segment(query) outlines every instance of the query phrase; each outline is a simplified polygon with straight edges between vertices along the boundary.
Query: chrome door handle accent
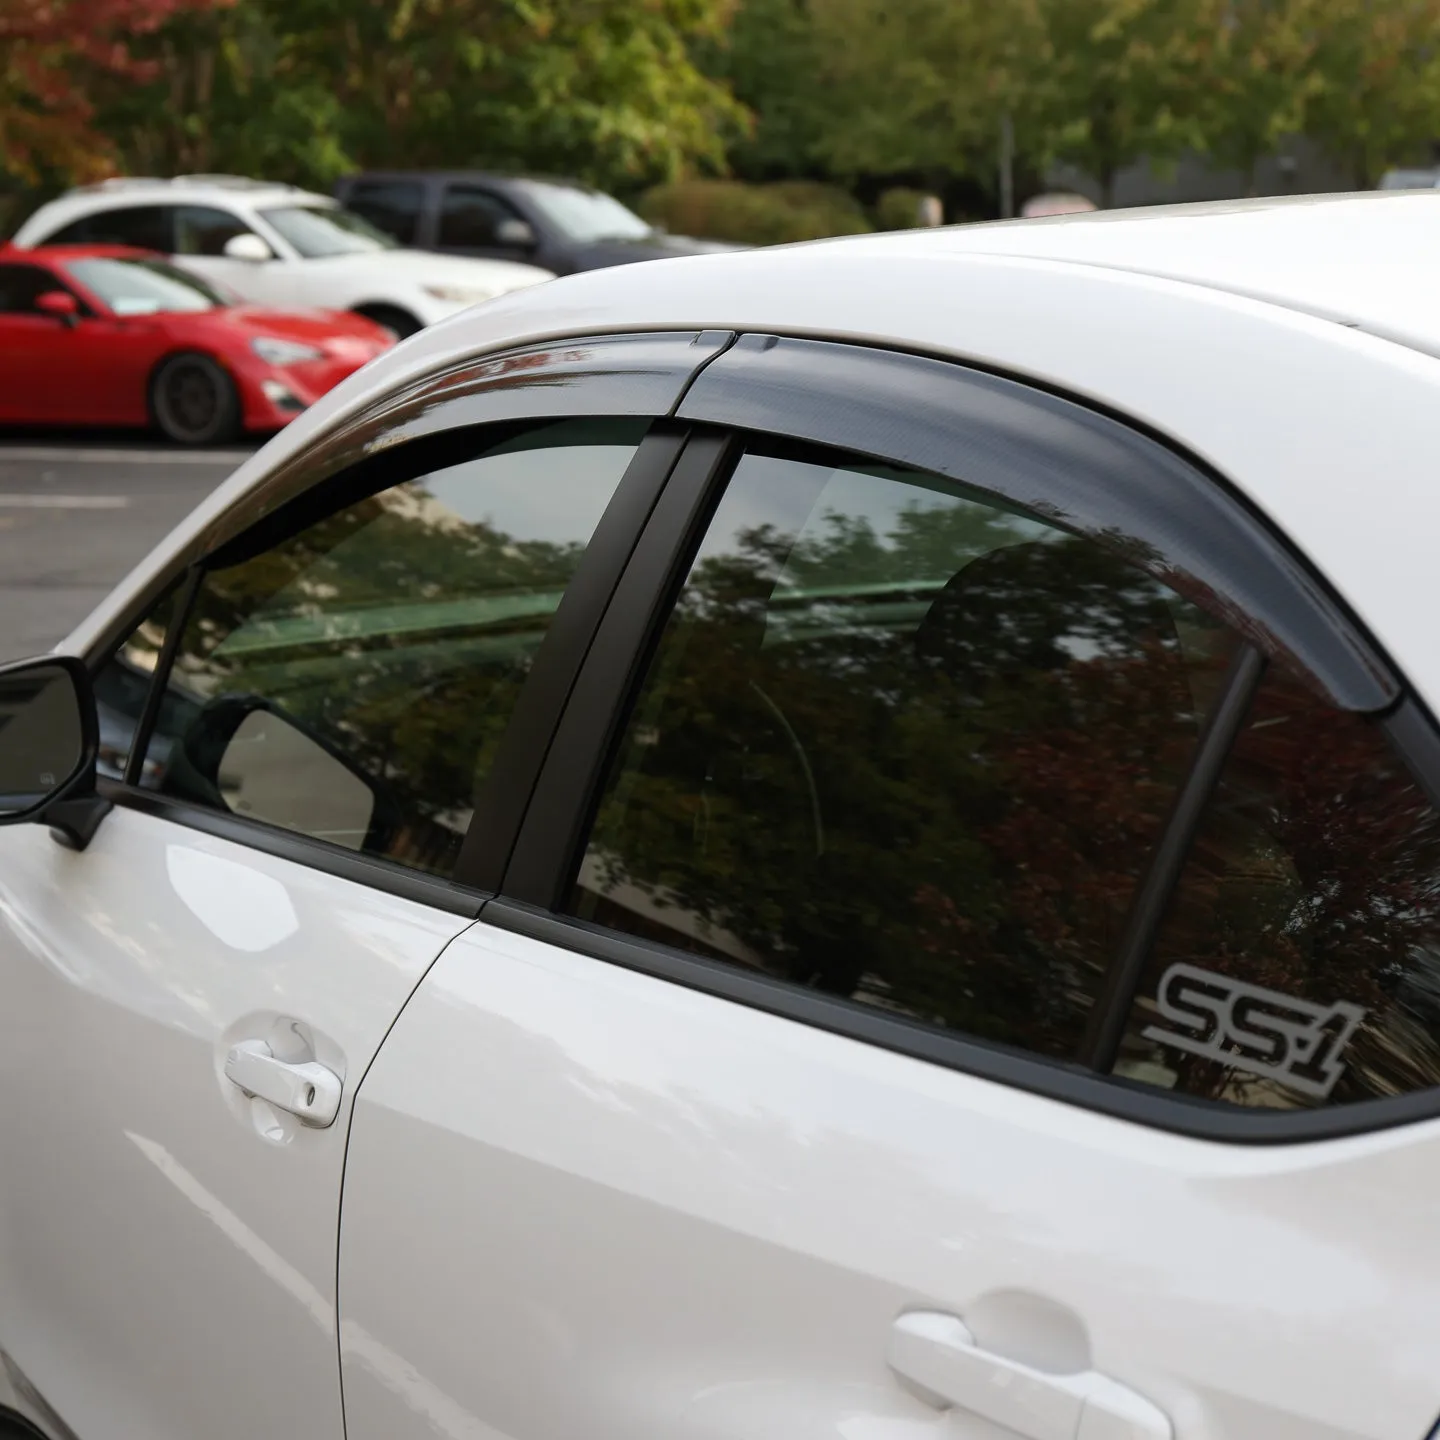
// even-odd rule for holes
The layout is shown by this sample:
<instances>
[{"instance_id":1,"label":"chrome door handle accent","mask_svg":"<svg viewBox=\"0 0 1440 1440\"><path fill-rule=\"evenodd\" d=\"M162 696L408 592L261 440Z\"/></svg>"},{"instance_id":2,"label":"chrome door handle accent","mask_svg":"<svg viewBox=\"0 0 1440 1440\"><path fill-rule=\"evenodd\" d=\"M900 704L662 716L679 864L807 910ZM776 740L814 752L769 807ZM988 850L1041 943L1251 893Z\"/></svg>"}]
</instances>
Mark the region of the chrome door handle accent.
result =
<instances>
[{"instance_id":1,"label":"chrome door handle accent","mask_svg":"<svg viewBox=\"0 0 1440 1440\"><path fill-rule=\"evenodd\" d=\"M1173 1431L1168 1417L1148 1400L1094 1370L1068 1374L1049 1374L981 1348L963 1322L951 1315L932 1312L911 1312L898 1317L892 1328L887 1359L892 1369L919 1387L938 1408L956 1407L980 1416L1032 1440L1172 1440Z\"/></svg>"},{"instance_id":2,"label":"chrome door handle accent","mask_svg":"<svg viewBox=\"0 0 1440 1440\"><path fill-rule=\"evenodd\" d=\"M319 1062L289 1063L276 1058L267 1044L257 1039L237 1043L229 1052L224 1067L226 1076L248 1095L258 1097L297 1117L307 1126L325 1128L332 1124L338 1113L343 1086L339 1076Z\"/></svg>"}]
</instances>

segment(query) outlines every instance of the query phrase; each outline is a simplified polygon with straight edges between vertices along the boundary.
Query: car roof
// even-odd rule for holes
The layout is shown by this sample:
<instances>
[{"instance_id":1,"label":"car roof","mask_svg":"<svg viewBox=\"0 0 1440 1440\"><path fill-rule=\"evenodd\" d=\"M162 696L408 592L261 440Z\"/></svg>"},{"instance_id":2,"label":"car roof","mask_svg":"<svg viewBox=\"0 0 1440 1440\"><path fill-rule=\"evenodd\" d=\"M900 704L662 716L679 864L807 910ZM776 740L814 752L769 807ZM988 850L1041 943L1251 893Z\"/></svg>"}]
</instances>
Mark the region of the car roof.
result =
<instances>
[{"instance_id":1,"label":"car roof","mask_svg":"<svg viewBox=\"0 0 1440 1440\"><path fill-rule=\"evenodd\" d=\"M111 244L88 244L76 243L28 247L0 248L0 259L30 262L37 259L57 262L89 258L134 259L163 259L154 252L134 247Z\"/></svg>"},{"instance_id":2,"label":"car roof","mask_svg":"<svg viewBox=\"0 0 1440 1440\"><path fill-rule=\"evenodd\" d=\"M392 180L449 182L480 181L501 185L519 182L551 185L594 193L604 193L595 186L572 177L517 171L470 169L445 170L413 169L374 169L358 172L342 177L345 184L371 180Z\"/></svg>"},{"instance_id":3,"label":"car roof","mask_svg":"<svg viewBox=\"0 0 1440 1440\"><path fill-rule=\"evenodd\" d=\"M334 198L283 184L220 178L190 177L163 179L131 177L77 188L41 206L20 224L13 243L29 246L21 239L42 219L48 231L92 213L138 205L171 204L198 204L222 206L253 206L302 203L335 206Z\"/></svg>"},{"instance_id":4,"label":"car roof","mask_svg":"<svg viewBox=\"0 0 1440 1440\"><path fill-rule=\"evenodd\" d=\"M1117 414L1184 450L1275 521L1399 662L1426 701L1440 711L1440 661L1427 604L1417 604L1417 582L1433 569L1434 536L1440 533L1440 426L1440 303L1429 298L1440 223L1440 193L1391 192L1361 196L1049 218L997 225L906 232L653 261L572 275L498 297L417 333L350 376L237 469L165 542L168 551L197 541L220 516L303 450L396 393L492 353L604 334L709 331L789 335L928 354L1015 377ZM166 560L157 552L66 643L82 650ZM777 393L777 430L787 429L783 389Z\"/></svg>"}]
</instances>

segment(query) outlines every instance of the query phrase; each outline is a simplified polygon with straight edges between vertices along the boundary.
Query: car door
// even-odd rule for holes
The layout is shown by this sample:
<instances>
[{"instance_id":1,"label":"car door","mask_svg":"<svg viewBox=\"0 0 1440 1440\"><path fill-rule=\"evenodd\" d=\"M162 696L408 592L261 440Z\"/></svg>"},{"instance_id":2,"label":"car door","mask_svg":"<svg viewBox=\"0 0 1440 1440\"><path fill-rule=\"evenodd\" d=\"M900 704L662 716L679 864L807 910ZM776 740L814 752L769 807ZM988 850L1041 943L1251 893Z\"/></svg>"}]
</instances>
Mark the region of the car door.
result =
<instances>
[{"instance_id":1,"label":"car door","mask_svg":"<svg viewBox=\"0 0 1440 1440\"><path fill-rule=\"evenodd\" d=\"M426 205L427 185L418 179L369 177L346 182L337 192L337 198L344 206L395 238L402 246L428 248Z\"/></svg>"},{"instance_id":2,"label":"car door","mask_svg":"<svg viewBox=\"0 0 1440 1440\"><path fill-rule=\"evenodd\" d=\"M43 313L35 305L40 294L69 288L46 267L34 264L0 263L0 421L49 424L84 420L80 394L71 378L79 342L72 329L61 318Z\"/></svg>"},{"instance_id":3,"label":"car door","mask_svg":"<svg viewBox=\"0 0 1440 1440\"><path fill-rule=\"evenodd\" d=\"M528 784L512 748L538 732L534 716L567 692L596 596L607 594L675 452L675 438L648 430L719 342L692 336L539 349L449 373L403 404L389 396L310 459L268 477L209 528L204 546L173 557L164 591L145 597L95 660L102 780L87 823L57 839L33 824L0 833L0 1258L0 1400L55 1434L161 1440L272 1435L343 1436L334 1311L338 1210L351 1100L382 1039L434 958L474 920L484 891L471 849L507 848Z\"/></svg>"},{"instance_id":4,"label":"car door","mask_svg":"<svg viewBox=\"0 0 1440 1440\"><path fill-rule=\"evenodd\" d=\"M525 216L507 199L490 188L473 182L451 181L444 184L441 194L435 248L444 252L516 261L550 267L556 259L530 219ZM529 246L506 242L501 229L507 222L523 226L533 239Z\"/></svg>"},{"instance_id":5,"label":"car door","mask_svg":"<svg viewBox=\"0 0 1440 1440\"><path fill-rule=\"evenodd\" d=\"M277 303L288 299L290 284L286 277L289 267L283 259L261 261L231 258L224 253L225 244L237 236L258 234L244 217L233 210L212 205L192 205L172 206L175 250L172 257L176 264L248 301L259 303ZM271 239L257 236L270 246Z\"/></svg>"},{"instance_id":6,"label":"car door","mask_svg":"<svg viewBox=\"0 0 1440 1440\"><path fill-rule=\"evenodd\" d=\"M1440 1168L1436 737L1383 662L1270 530L1174 451L1067 400L937 361L806 341L744 336L693 384L679 418L741 431L695 438L680 459L597 632L493 899L427 975L366 1076L353 1117L340 1238L341 1354L349 1440L465 1436L613 1440L1423 1440L1440 1412L1440 1246L1428 1197Z\"/></svg>"}]
</instances>

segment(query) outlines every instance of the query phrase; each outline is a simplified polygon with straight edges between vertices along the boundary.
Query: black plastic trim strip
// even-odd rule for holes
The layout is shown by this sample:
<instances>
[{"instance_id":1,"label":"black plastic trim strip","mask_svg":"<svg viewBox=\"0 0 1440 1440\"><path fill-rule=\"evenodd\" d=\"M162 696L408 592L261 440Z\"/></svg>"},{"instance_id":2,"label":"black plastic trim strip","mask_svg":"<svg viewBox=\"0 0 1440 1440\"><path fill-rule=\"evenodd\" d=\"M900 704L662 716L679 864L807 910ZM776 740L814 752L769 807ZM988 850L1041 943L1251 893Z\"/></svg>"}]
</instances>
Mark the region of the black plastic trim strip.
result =
<instances>
[{"instance_id":1,"label":"black plastic trim strip","mask_svg":"<svg viewBox=\"0 0 1440 1440\"><path fill-rule=\"evenodd\" d=\"M575 859L611 750L673 599L739 451L737 440L727 434L696 434L685 447L653 511L615 594L601 621L538 780L501 888L509 895L544 908L559 907L570 882Z\"/></svg>"},{"instance_id":2,"label":"black plastic trim strip","mask_svg":"<svg viewBox=\"0 0 1440 1440\"><path fill-rule=\"evenodd\" d=\"M1411 1123L1440 1115L1440 1092L1434 1091L1307 1112L1243 1110L1196 1099L972 1039L744 969L629 936L500 897L485 905L481 923L838 1035L1084 1109L1170 1133L1231 1144L1270 1145L1328 1140Z\"/></svg>"},{"instance_id":3,"label":"black plastic trim strip","mask_svg":"<svg viewBox=\"0 0 1440 1440\"><path fill-rule=\"evenodd\" d=\"M127 785L139 787L149 743L165 697L169 678L203 575L201 568L192 565L172 597L165 635L142 710L132 737L123 779Z\"/></svg>"},{"instance_id":4,"label":"black plastic trim strip","mask_svg":"<svg viewBox=\"0 0 1440 1440\"><path fill-rule=\"evenodd\" d=\"M660 422L644 437L588 544L581 563L565 593L537 653L491 767L477 795L474 812L455 867L454 881L481 891L498 889L553 737L606 609L684 446L688 427Z\"/></svg>"},{"instance_id":5,"label":"black plastic trim strip","mask_svg":"<svg viewBox=\"0 0 1440 1440\"><path fill-rule=\"evenodd\" d=\"M1212 707L1169 816L1133 898L1120 946L1096 997L1077 1061L1098 1073L1107 1074L1114 1065L1123 1037L1134 995L1209 800L1247 716L1266 668L1266 660L1253 645L1243 644L1234 655L1220 693Z\"/></svg>"},{"instance_id":6,"label":"black plastic trim strip","mask_svg":"<svg viewBox=\"0 0 1440 1440\"><path fill-rule=\"evenodd\" d=\"M489 897L472 892L444 879L261 822L210 809L103 778L97 781L97 793L117 807L149 815L341 878L427 906L474 920Z\"/></svg>"},{"instance_id":7,"label":"black plastic trim strip","mask_svg":"<svg viewBox=\"0 0 1440 1440\"><path fill-rule=\"evenodd\" d=\"M746 334L701 370L676 413L681 417L818 443L947 476L1112 548L1185 594L1200 595L1240 633L1269 654L1282 647L1298 659L1333 702L1345 709L1367 713L1388 708L1400 695L1399 681L1330 594L1254 510L1241 506L1185 457L1134 428L1059 395L958 363L854 344Z\"/></svg>"}]
</instances>

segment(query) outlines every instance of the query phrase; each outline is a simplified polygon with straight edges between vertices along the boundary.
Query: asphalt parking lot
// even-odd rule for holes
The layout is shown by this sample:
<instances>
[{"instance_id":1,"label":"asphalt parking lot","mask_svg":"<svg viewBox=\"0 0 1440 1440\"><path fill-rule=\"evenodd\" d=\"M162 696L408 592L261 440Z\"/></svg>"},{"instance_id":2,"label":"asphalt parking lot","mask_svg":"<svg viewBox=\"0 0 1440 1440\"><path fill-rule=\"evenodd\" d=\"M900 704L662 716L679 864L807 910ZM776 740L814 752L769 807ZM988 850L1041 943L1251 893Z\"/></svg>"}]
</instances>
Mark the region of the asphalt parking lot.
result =
<instances>
[{"instance_id":1,"label":"asphalt parking lot","mask_svg":"<svg viewBox=\"0 0 1440 1440\"><path fill-rule=\"evenodd\" d=\"M170 528L230 474L250 451L243 449L184 451L146 437L99 437L77 442L73 436L49 434L16 436L0 434L0 659L14 659L53 647Z\"/></svg>"}]
</instances>

